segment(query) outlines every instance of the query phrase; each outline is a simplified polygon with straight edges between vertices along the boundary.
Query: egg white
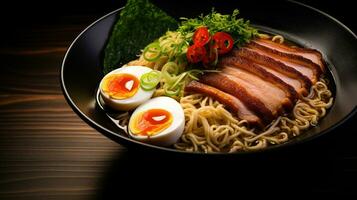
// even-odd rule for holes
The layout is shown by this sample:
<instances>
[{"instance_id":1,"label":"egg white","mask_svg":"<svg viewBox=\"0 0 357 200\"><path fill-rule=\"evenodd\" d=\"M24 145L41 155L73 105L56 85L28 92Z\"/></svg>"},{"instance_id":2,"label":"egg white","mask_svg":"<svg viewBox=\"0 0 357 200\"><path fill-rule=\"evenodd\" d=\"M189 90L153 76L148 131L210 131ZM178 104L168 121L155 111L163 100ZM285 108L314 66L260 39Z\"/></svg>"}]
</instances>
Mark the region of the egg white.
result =
<instances>
[{"instance_id":1,"label":"egg white","mask_svg":"<svg viewBox=\"0 0 357 200\"><path fill-rule=\"evenodd\" d=\"M118 74L123 73L130 74L134 76L140 81L141 76L146 73L147 73L153 70L152 69L147 67L141 66L124 66L122 67L114 70L107 74L102 80L99 87L100 87L100 93L102 98L106 105L116 110L123 111L127 111L135 109L137 107L147 101L151 98L155 90L155 89L149 91L143 90L140 86L140 84L136 93L132 96L128 98L124 99L114 99L112 98L106 93L102 90L102 85L106 77L113 74Z\"/></svg>"},{"instance_id":2,"label":"egg white","mask_svg":"<svg viewBox=\"0 0 357 200\"><path fill-rule=\"evenodd\" d=\"M169 146L176 143L182 134L184 130L185 120L184 116L184 112L180 104L175 100L169 97L158 97L151 99L144 104L138 107L133 113L129 121L129 135L136 140L156 145L161 146ZM159 133L153 136L146 136L133 134L131 130L132 123L133 117L139 113L146 111L152 109L162 109L166 110L171 113L173 120L170 126Z\"/></svg>"}]
</instances>

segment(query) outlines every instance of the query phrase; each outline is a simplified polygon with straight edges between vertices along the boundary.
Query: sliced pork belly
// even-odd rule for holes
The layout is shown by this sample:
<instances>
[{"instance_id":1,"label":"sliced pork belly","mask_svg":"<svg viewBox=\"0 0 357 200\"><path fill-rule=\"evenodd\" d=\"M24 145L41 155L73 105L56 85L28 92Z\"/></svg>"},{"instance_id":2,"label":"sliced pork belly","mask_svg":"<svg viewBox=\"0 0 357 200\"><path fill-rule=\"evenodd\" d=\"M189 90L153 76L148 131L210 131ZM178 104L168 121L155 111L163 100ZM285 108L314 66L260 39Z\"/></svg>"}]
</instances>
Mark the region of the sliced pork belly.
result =
<instances>
[{"instance_id":1,"label":"sliced pork belly","mask_svg":"<svg viewBox=\"0 0 357 200\"><path fill-rule=\"evenodd\" d=\"M277 117L278 111L276 110L272 110L268 109L264 103L263 103L259 97L255 96L251 89L244 86L248 85L241 81L237 81L231 76L221 73L211 73L203 75L200 79L200 82L211 86L216 88L237 98L250 110L256 114L264 123L269 123Z\"/></svg>"},{"instance_id":2,"label":"sliced pork belly","mask_svg":"<svg viewBox=\"0 0 357 200\"><path fill-rule=\"evenodd\" d=\"M250 60L246 58L234 55L232 56L226 56L225 58L221 59L220 65L224 67L224 66L228 66L237 68L245 70L249 72L247 76L250 76L250 78L257 78L257 81L261 81L266 82L265 84L270 86L275 87L285 92L286 101L290 101L289 107L297 101L298 97L297 91L290 85L281 80L280 78L269 72L260 66L256 64ZM255 75L251 76L250 73Z\"/></svg>"},{"instance_id":3,"label":"sliced pork belly","mask_svg":"<svg viewBox=\"0 0 357 200\"><path fill-rule=\"evenodd\" d=\"M321 73L320 68L319 66L315 65L312 64L312 62L308 63L305 63L307 62L292 58L289 58L289 56L293 56L294 58L294 55L282 53L284 54L282 54L275 52L275 50L270 49L263 46L259 46L255 43L251 42L251 43L247 45L247 48L256 52L260 54L271 58L275 60L276 61L280 62L289 67L294 69L299 72L310 80L312 84L316 83Z\"/></svg>"},{"instance_id":4,"label":"sliced pork belly","mask_svg":"<svg viewBox=\"0 0 357 200\"><path fill-rule=\"evenodd\" d=\"M265 46L269 48L275 49L282 52L292 54L301 56L311 61L316 64L320 67L322 71L325 71L324 63L320 52L314 49L304 48L295 47L291 47L286 45L277 43L272 41L268 39L256 39L255 42L261 45Z\"/></svg>"},{"instance_id":5,"label":"sliced pork belly","mask_svg":"<svg viewBox=\"0 0 357 200\"><path fill-rule=\"evenodd\" d=\"M295 69L310 79L312 83L316 83L320 76L322 72L321 68L310 60L298 55L287 53L282 52L259 44L254 41L251 41L246 47L250 49L252 49L266 56L268 56L276 60L281 62L286 65Z\"/></svg>"},{"instance_id":6,"label":"sliced pork belly","mask_svg":"<svg viewBox=\"0 0 357 200\"><path fill-rule=\"evenodd\" d=\"M286 65L285 64L257 51L243 47L238 50L233 50L233 55L246 58L250 60L257 65L262 68L279 78L286 83L292 86L299 94L304 96L308 94L309 88L311 87L312 83L309 78L305 76L295 69Z\"/></svg>"},{"instance_id":7,"label":"sliced pork belly","mask_svg":"<svg viewBox=\"0 0 357 200\"><path fill-rule=\"evenodd\" d=\"M264 104L274 115L282 113L283 108L291 109L293 105L287 97L285 92L279 88L255 75L248 72L248 71L233 67L223 67L222 71L228 78L242 85L251 95L256 97L260 99Z\"/></svg>"},{"instance_id":8,"label":"sliced pork belly","mask_svg":"<svg viewBox=\"0 0 357 200\"><path fill-rule=\"evenodd\" d=\"M237 98L214 87L195 81L191 81L190 83L186 85L185 90L185 91L190 92L200 93L213 98L225 105L231 110L235 113L236 113L238 118L243 120L247 120L250 124L255 125L262 127L262 123L259 117L258 117L252 112Z\"/></svg>"}]
</instances>

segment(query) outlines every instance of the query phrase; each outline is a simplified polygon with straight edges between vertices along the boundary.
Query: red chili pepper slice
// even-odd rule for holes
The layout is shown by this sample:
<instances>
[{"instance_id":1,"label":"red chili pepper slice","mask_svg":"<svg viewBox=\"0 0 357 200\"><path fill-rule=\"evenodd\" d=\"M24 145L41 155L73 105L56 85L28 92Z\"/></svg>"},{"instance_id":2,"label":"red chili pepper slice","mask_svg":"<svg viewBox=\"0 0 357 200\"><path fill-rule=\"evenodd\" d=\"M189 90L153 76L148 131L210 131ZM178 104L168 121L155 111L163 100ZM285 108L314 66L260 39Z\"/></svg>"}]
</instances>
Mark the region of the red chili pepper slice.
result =
<instances>
[{"instance_id":1,"label":"red chili pepper slice","mask_svg":"<svg viewBox=\"0 0 357 200\"><path fill-rule=\"evenodd\" d=\"M206 55L206 50L204 46L199 46L195 44L191 46L190 46L187 51L186 56L188 61L192 63L197 63L203 60L203 59Z\"/></svg>"},{"instance_id":2,"label":"red chili pepper slice","mask_svg":"<svg viewBox=\"0 0 357 200\"><path fill-rule=\"evenodd\" d=\"M223 32L216 32L212 37L212 39L214 42L213 48L217 48L218 52L220 55L228 53L233 47L234 45L234 41L232 37L227 33Z\"/></svg>"},{"instance_id":3,"label":"red chili pepper slice","mask_svg":"<svg viewBox=\"0 0 357 200\"><path fill-rule=\"evenodd\" d=\"M203 59L203 63L206 64L213 65L214 67L217 63L218 59L218 51L216 47L215 49L212 45L209 51L205 57Z\"/></svg>"},{"instance_id":4,"label":"red chili pepper slice","mask_svg":"<svg viewBox=\"0 0 357 200\"><path fill-rule=\"evenodd\" d=\"M210 35L207 27L200 27L198 28L197 28L192 38L195 45L202 46L206 45L210 40Z\"/></svg>"}]
</instances>

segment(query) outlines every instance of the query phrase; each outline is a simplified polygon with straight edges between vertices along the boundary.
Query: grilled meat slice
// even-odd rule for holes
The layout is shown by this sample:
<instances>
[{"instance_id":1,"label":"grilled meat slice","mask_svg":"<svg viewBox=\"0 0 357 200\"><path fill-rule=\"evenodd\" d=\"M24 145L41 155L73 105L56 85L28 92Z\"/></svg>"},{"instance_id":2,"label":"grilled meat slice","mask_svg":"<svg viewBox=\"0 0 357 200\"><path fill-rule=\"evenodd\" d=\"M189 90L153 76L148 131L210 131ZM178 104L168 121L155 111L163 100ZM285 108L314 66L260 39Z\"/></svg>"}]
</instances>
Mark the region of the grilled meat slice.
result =
<instances>
[{"instance_id":1,"label":"grilled meat slice","mask_svg":"<svg viewBox=\"0 0 357 200\"><path fill-rule=\"evenodd\" d=\"M251 111L237 98L214 87L195 81L191 81L190 83L186 85L185 90L185 91L190 92L200 93L213 98L225 105L232 111L236 114L239 119L246 120L250 123L248 124L257 125L261 127L262 127L262 122L259 117L258 117Z\"/></svg>"}]
</instances>

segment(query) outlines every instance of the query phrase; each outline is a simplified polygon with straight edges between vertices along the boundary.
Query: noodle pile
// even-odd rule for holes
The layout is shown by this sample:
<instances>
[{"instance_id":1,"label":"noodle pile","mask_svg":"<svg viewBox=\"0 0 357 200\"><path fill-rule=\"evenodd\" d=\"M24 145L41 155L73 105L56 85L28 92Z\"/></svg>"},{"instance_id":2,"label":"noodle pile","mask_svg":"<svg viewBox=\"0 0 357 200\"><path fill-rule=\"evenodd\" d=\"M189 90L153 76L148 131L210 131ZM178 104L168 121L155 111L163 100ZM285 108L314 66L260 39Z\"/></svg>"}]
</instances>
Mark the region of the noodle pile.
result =
<instances>
[{"instance_id":1,"label":"noodle pile","mask_svg":"<svg viewBox=\"0 0 357 200\"><path fill-rule=\"evenodd\" d=\"M319 119L326 115L326 111L332 104L333 100L331 91L328 88L323 78L312 87L309 95L303 98L296 103L290 116L282 116L277 119L263 131L258 132L254 128L250 128L246 120L239 120L232 115L229 111L224 108L224 105L208 97L198 94L192 94L181 98L180 103L184 110L186 123L184 132L178 143L174 145L175 148L186 151L213 152L229 152L257 150L265 148L270 144L280 144L285 142L291 138L298 135L304 130L317 125Z\"/></svg>"}]
</instances>

